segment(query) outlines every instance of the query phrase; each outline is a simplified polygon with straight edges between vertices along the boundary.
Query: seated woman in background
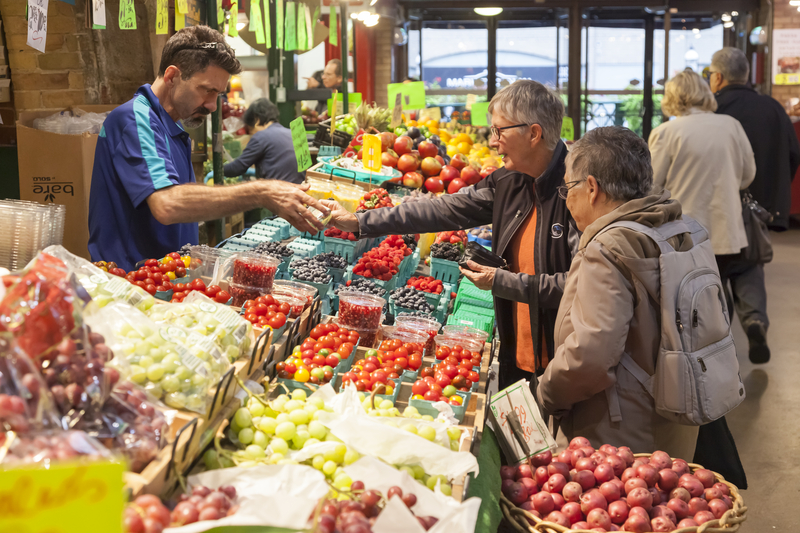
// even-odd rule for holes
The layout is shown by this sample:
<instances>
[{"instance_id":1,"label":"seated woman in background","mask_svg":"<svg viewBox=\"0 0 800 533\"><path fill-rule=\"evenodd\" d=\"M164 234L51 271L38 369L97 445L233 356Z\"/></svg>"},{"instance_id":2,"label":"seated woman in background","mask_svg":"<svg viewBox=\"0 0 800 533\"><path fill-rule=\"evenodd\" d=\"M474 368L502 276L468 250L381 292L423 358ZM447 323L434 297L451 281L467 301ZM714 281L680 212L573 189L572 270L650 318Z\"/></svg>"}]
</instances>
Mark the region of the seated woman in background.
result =
<instances>
[{"instance_id":1,"label":"seated woman in background","mask_svg":"<svg viewBox=\"0 0 800 533\"><path fill-rule=\"evenodd\" d=\"M297 164L290 130L278 123L279 115L277 107L265 97L253 102L244 113L243 120L248 131L252 136L240 157L224 166L224 174L227 178L243 175L251 165L255 165L256 177L260 179L276 179L298 184L304 181L305 177L304 172L297 172Z\"/></svg>"}]
</instances>

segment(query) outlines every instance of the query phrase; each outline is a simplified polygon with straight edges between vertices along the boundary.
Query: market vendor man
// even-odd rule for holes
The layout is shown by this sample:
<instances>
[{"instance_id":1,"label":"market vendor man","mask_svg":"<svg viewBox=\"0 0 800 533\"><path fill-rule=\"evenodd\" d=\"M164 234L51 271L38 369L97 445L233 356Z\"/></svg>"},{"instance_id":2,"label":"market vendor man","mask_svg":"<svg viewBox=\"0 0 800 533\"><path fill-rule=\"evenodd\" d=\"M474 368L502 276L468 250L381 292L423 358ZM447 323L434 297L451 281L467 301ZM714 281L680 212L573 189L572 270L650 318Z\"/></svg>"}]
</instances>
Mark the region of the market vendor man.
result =
<instances>
[{"instance_id":1,"label":"market vendor man","mask_svg":"<svg viewBox=\"0 0 800 533\"><path fill-rule=\"evenodd\" d=\"M327 208L303 192L308 188L279 180L260 180L239 185L209 187L196 182L191 160L191 141L184 127L198 127L208 115L216 109L218 95L225 92L230 76L241 71L241 65L220 33L206 26L192 26L179 31L168 40L163 50L157 80L140 88L133 99L112 111L104 123L97 142L90 195L89 222L89 251L93 260L113 260L123 269L130 270L142 259L161 257L187 243L198 244L198 221L218 219L255 208L264 207L284 218L301 231L317 232L322 226L305 206L311 206L327 213Z\"/></svg>"},{"instance_id":2,"label":"market vendor man","mask_svg":"<svg viewBox=\"0 0 800 533\"><path fill-rule=\"evenodd\" d=\"M554 354L553 331L566 275L579 241L579 235L565 204L565 193L559 193L565 171L566 147L560 138L564 107L560 98L540 83L529 80L519 80L495 94L488 109L492 117L490 145L503 157L504 166L473 187L464 188L456 194L442 196L428 201L405 203L393 208L378 209L352 215L332 201L323 201L332 211L332 223L340 230L359 233L361 238L390 234L422 233L470 228L491 223L493 227L492 251L505 258L509 266L508 270L489 268L471 262L461 272L481 289L492 291L500 341L500 367L499 386L503 388L523 378L531 379L533 372L541 373L548 360L548 354Z\"/></svg>"}]
</instances>

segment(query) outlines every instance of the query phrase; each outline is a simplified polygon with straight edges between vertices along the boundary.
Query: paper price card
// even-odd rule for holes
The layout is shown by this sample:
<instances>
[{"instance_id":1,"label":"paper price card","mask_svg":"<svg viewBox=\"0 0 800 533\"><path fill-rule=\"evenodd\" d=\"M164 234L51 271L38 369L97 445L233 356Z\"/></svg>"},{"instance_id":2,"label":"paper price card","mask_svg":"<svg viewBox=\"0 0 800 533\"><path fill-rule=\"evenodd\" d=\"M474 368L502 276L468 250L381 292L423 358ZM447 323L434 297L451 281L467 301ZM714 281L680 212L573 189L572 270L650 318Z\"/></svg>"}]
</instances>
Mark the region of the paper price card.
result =
<instances>
[{"instance_id":1,"label":"paper price card","mask_svg":"<svg viewBox=\"0 0 800 533\"><path fill-rule=\"evenodd\" d=\"M395 100L397 92L403 94L401 102L403 110L409 110L422 109L426 107L425 98L425 89L424 82L413 82L409 83L396 83L388 85L388 101L391 102Z\"/></svg>"},{"instance_id":2,"label":"paper price card","mask_svg":"<svg viewBox=\"0 0 800 533\"><path fill-rule=\"evenodd\" d=\"M134 5L134 0L120 0L119 9L119 27L123 30L137 30L136 19L136 15Z\"/></svg>"},{"instance_id":3,"label":"paper price card","mask_svg":"<svg viewBox=\"0 0 800 533\"><path fill-rule=\"evenodd\" d=\"M421 110L420 115L420 121L424 120L425 121L432 120L441 121L442 116L440 107L432 107Z\"/></svg>"},{"instance_id":4,"label":"paper price card","mask_svg":"<svg viewBox=\"0 0 800 533\"><path fill-rule=\"evenodd\" d=\"M574 127L573 118L564 116L562 120L561 138L570 141L574 141Z\"/></svg>"},{"instance_id":5,"label":"paper price card","mask_svg":"<svg viewBox=\"0 0 800 533\"><path fill-rule=\"evenodd\" d=\"M488 111L489 102L474 102L471 107L471 125L476 126L486 126L490 125L491 121L490 115Z\"/></svg>"},{"instance_id":6,"label":"paper price card","mask_svg":"<svg viewBox=\"0 0 800 533\"><path fill-rule=\"evenodd\" d=\"M402 121L402 94L398 92L395 96L394 106L393 109L391 122L389 128L393 129L400 125Z\"/></svg>"},{"instance_id":7,"label":"paper price card","mask_svg":"<svg viewBox=\"0 0 800 533\"><path fill-rule=\"evenodd\" d=\"M329 28L329 44L332 46L338 46L338 34L337 11L337 5L333 4L330 5Z\"/></svg>"},{"instance_id":8,"label":"paper price card","mask_svg":"<svg viewBox=\"0 0 800 533\"><path fill-rule=\"evenodd\" d=\"M556 445L544 422L526 381L521 380L491 397L490 408L496 434L510 464L515 464L548 449L555 449ZM510 413L514 414L519 425L514 430L509 419Z\"/></svg>"},{"instance_id":9,"label":"paper price card","mask_svg":"<svg viewBox=\"0 0 800 533\"><path fill-rule=\"evenodd\" d=\"M306 131L302 117L299 117L290 122L290 127L294 149L297 161L298 172L303 172L311 166L311 159Z\"/></svg>"},{"instance_id":10,"label":"paper price card","mask_svg":"<svg viewBox=\"0 0 800 533\"><path fill-rule=\"evenodd\" d=\"M45 52L46 39L47 33L48 0L28 0L28 18L27 45L41 52Z\"/></svg>"},{"instance_id":11,"label":"paper price card","mask_svg":"<svg viewBox=\"0 0 800 533\"><path fill-rule=\"evenodd\" d=\"M156 35L166 35L168 32L168 13L167 0L157 0L156 28Z\"/></svg>"},{"instance_id":12,"label":"paper price card","mask_svg":"<svg viewBox=\"0 0 800 533\"><path fill-rule=\"evenodd\" d=\"M103 461L94 461L85 463L54 463L47 470L34 466L0 472L0 531L34 533L82 533L93 531L108 533L120 533L122 529L122 518L124 503L123 464Z\"/></svg>"},{"instance_id":13,"label":"paper price card","mask_svg":"<svg viewBox=\"0 0 800 533\"><path fill-rule=\"evenodd\" d=\"M362 161L364 168L377 172L381 172L381 150L382 146L379 136L375 135L364 135L364 142L362 156Z\"/></svg>"},{"instance_id":14,"label":"paper price card","mask_svg":"<svg viewBox=\"0 0 800 533\"><path fill-rule=\"evenodd\" d=\"M93 29L105 29L106 25L105 0L92 0L92 17Z\"/></svg>"},{"instance_id":15,"label":"paper price card","mask_svg":"<svg viewBox=\"0 0 800 533\"><path fill-rule=\"evenodd\" d=\"M349 113L353 113L362 103L362 97L361 93L348 93L348 107ZM336 97L336 107L335 114L340 115L344 114L343 97L342 93L337 93ZM329 116L334 116L333 109L333 98L327 100Z\"/></svg>"},{"instance_id":16,"label":"paper price card","mask_svg":"<svg viewBox=\"0 0 800 533\"><path fill-rule=\"evenodd\" d=\"M255 33L257 44L265 44L264 26L264 22L261 9L261 0L253 0L250 5L249 30Z\"/></svg>"}]
</instances>

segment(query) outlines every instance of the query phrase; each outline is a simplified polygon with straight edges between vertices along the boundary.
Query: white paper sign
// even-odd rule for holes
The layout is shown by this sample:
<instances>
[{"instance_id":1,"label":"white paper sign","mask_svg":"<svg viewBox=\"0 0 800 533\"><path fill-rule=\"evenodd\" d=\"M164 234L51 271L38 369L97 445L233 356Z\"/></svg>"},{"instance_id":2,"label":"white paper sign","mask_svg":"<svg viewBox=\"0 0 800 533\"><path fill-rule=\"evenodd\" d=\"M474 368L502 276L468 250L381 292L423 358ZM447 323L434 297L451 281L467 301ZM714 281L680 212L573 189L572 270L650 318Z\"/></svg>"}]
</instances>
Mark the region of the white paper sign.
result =
<instances>
[{"instance_id":1,"label":"white paper sign","mask_svg":"<svg viewBox=\"0 0 800 533\"><path fill-rule=\"evenodd\" d=\"M531 393L528 383L524 379L495 394L491 399L490 410L496 426L495 431L509 464L515 464L544 451L550 449L555 449L556 444L541 416L537 405ZM528 455L516 438L507 417L513 411L516 416L521 428L524 440L528 448Z\"/></svg>"},{"instance_id":2,"label":"white paper sign","mask_svg":"<svg viewBox=\"0 0 800 533\"><path fill-rule=\"evenodd\" d=\"M774 29L773 34L772 61L773 83L776 85L800 85L800 29Z\"/></svg>"},{"instance_id":3,"label":"white paper sign","mask_svg":"<svg viewBox=\"0 0 800 533\"><path fill-rule=\"evenodd\" d=\"M47 29L47 24L48 0L28 0L28 23L27 44L33 48L41 52L45 52Z\"/></svg>"},{"instance_id":4,"label":"white paper sign","mask_svg":"<svg viewBox=\"0 0 800 533\"><path fill-rule=\"evenodd\" d=\"M94 25L106 27L105 0L93 0L93 16L92 20Z\"/></svg>"}]
</instances>

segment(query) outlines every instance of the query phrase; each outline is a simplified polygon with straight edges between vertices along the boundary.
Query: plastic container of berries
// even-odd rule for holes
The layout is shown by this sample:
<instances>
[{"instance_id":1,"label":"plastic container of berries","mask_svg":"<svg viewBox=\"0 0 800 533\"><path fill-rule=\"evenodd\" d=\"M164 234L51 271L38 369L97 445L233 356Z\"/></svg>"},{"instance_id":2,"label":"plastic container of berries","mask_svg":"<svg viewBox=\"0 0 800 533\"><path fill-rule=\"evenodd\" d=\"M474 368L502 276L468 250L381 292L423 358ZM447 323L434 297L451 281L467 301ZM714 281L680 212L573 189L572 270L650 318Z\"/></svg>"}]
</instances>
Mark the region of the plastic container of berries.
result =
<instances>
[{"instance_id":1,"label":"plastic container of berries","mask_svg":"<svg viewBox=\"0 0 800 533\"><path fill-rule=\"evenodd\" d=\"M235 307L241 307L245 301L254 299L267 294L271 291L261 287L257 287L239 284L229 280L229 292L231 295L232 300L231 305Z\"/></svg>"},{"instance_id":2,"label":"plastic container of berries","mask_svg":"<svg viewBox=\"0 0 800 533\"><path fill-rule=\"evenodd\" d=\"M305 300L305 308L310 307L318 292L317 288L308 283L289 280L277 280L274 282L272 294L277 297L277 295L286 295L294 297L298 297Z\"/></svg>"},{"instance_id":3,"label":"plastic container of berries","mask_svg":"<svg viewBox=\"0 0 800 533\"><path fill-rule=\"evenodd\" d=\"M463 325L447 325L442 328L444 337L459 338L464 337L485 344L488 339L490 334L481 329Z\"/></svg>"},{"instance_id":4,"label":"plastic container of berries","mask_svg":"<svg viewBox=\"0 0 800 533\"><path fill-rule=\"evenodd\" d=\"M233 262L232 269L231 282L240 286L255 287L263 289L267 292L271 291L277 271L281 261L272 256L255 253L240 253L227 260Z\"/></svg>"},{"instance_id":5,"label":"plastic container of berries","mask_svg":"<svg viewBox=\"0 0 800 533\"><path fill-rule=\"evenodd\" d=\"M360 292L346 291L339 292L339 305L338 324L349 329L377 331L380 328L382 320L383 311L386 301L384 298Z\"/></svg>"},{"instance_id":6,"label":"plastic container of berries","mask_svg":"<svg viewBox=\"0 0 800 533\"><path fill-rule=\"evenodd\" d=\"M398 313L395 317L395 324L398 331L405 331L415 333L421 333L429 335L425 345L425 353L430 354L436 353L435 338L438 334L442 324L432 317L422 317L410 314Z\"/></svg>"}]
</instances>

